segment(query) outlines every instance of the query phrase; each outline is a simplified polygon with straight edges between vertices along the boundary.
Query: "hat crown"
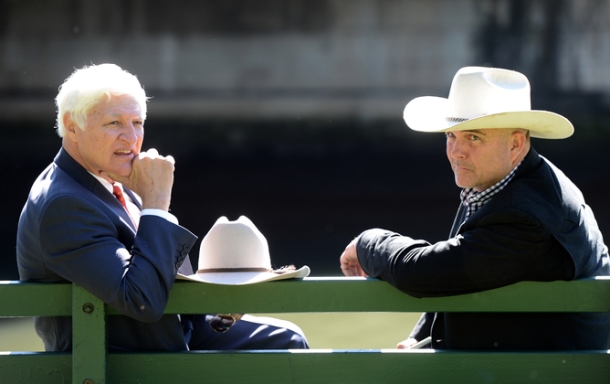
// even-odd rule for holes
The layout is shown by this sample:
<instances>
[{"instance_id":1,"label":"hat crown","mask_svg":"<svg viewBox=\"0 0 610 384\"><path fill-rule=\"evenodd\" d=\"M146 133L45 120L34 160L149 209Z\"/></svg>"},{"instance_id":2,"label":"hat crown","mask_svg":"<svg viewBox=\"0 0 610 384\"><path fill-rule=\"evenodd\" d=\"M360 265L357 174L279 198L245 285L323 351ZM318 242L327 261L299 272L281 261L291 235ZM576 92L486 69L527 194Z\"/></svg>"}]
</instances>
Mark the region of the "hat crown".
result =
<instances>
[{"instance_id":1,"label":"hat crown","mask_svg":"<svg viewBox=\"0 0 610 384\"><path fill-rule=\"evenodd\" d=\"M269 250L267 241L263 235L247 217L241 215L237 221L230 221L224 216L218 219L202 241L200 248L198 270L221 269L239 269L248 268L271 269Z\"/></svg>"},{"instance_id":2,"label":"hat crown","mask_svg":"<svg viewBox=\"0 0 610 384\"><path fill-rule=\"evenodd\" d=\"M526 111L531 111L530 85L526 76L518 72L499 68L466 67L459 70L454 77L448 97L448 102L447 118L469 119L492 114L505 112Z\"/></svg>"}]
</instances>

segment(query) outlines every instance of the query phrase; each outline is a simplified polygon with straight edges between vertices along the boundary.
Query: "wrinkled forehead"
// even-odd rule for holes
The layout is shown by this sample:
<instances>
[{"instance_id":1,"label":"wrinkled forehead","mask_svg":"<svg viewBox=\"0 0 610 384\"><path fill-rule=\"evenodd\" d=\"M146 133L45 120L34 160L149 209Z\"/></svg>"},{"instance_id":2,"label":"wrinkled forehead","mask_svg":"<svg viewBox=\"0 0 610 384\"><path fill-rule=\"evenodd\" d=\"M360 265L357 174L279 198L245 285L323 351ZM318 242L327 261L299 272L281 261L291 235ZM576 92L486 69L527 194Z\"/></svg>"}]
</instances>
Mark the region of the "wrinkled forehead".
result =
<instances>
[{"instance_id":1,"label":"wrinkled forehead","mask_svg":"<svg viewBox=\"0 0 610 384\"><path fill-rule=\"evenodd\" d=\"M98 118L102 117L107 118L127 118L144 120L145 116L141 105L137 99L130 95L112 95L106 96L105 94L87 113L87 118Z\"/></svg>"}]
</instances>

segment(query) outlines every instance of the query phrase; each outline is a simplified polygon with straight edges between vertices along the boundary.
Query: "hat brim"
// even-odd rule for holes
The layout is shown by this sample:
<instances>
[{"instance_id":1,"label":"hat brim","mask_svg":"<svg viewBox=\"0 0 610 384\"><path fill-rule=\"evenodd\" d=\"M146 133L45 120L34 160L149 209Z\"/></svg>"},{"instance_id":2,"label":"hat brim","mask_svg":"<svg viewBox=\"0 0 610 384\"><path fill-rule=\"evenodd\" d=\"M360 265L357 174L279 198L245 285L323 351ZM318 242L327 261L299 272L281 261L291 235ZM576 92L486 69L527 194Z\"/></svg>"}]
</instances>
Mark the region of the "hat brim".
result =
<instances>
[{"instance_id":1,"label":"hat brim","mask_svg":"<svg viewBox=\"0 0 610 384\"><path fill-rule=\"evenodd\" d=\"M243 285L259 283L263 282L281 280L295 278L302 278L307 277L310 273L310 269L308 266L304 266L299 269L282 273L270 272L231 272L197 273L190 275L177 274L177 279L214 284L229 285Z\"/></svg>"},{"instance_id":2,"label":"hat brim","mask_svg":"<svg viewBox=\"0 0 610 384\"><path fill-rule=\"evenodd\" d=\"M448 112L448 99L437 97L427 96L417 98L408 103L404 110L403 117L407 125L414 130L424 132L442 132L499 128L520 128L529 130L531 137L550 139L562 139L571 136L575 130L568 119L554 112L536 110L503 112L476 117L462 122L449 120Z\"/></svg>"}]
</instances>

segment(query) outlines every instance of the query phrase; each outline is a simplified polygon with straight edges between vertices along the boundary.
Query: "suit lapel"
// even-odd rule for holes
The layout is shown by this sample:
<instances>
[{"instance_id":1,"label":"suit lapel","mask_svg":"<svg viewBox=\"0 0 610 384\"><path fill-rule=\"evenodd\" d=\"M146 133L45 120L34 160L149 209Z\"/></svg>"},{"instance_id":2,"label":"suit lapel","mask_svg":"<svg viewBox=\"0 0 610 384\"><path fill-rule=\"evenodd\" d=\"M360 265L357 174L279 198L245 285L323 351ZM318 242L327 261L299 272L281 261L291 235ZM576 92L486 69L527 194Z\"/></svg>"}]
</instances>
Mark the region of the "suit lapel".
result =
<instances>
[{"instance_id":1,"label":"suit lapel","mask_svg":"<svg viewBox=\"0 0 610 384\"><path fill-rule=\"evenodd\" d=\"M58 167L107 205L129 225L135 232L136 227L128 213L112 193L111 193L97 180L79 164L62 148L54 160ZM140 210L141 205L133 193L125 188L126 191Z\"/></svg>"},{"instance_id":2,"label":"suit lapel","mask_svg":"<svg viewBox=\"0 0 610 384\"><path fill-rule=\"evenodd\" d=\"M462 224L463 224L466 211L464 206L461 202L460 204L454 220L450 233L449 238L452 238L456 236L460 231Z\"/></svg>"}]
</instances>

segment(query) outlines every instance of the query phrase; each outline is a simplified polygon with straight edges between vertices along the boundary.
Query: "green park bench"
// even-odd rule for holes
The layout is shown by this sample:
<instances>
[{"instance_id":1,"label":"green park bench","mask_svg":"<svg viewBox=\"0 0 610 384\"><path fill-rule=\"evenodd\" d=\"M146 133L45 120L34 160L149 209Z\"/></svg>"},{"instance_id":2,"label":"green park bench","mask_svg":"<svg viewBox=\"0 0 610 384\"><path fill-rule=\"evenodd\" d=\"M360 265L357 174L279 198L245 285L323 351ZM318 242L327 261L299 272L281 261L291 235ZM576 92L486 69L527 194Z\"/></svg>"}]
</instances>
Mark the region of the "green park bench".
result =
<instances>
[{"instance_id":1,"label":"green park bench","mask_svg":"<svg viewBox=\"0 0 610 384\"><path fill-rule=\"evenodd\" d=\"M581 351L491 352L416 350L340 350L204 351L150 353L107 353L104 320L117 312L80 287L70 284L21 283L14 281L0 281L0 317L73 316L73 352L0 352L0 383L74 384L157 383L406 383L610 383L610 351L602 350ZM320 277L300 280L288 280L245 286L226 286L177 281L172 291L165 313L254 313L391 312L610 312L610 277L564 282L524 282L485 292L438 298L415 298L402 293L385 282L376 279Z\"/></svg>"}]
</instances>

